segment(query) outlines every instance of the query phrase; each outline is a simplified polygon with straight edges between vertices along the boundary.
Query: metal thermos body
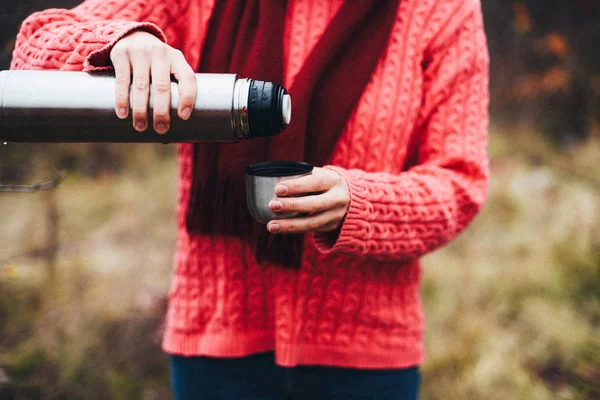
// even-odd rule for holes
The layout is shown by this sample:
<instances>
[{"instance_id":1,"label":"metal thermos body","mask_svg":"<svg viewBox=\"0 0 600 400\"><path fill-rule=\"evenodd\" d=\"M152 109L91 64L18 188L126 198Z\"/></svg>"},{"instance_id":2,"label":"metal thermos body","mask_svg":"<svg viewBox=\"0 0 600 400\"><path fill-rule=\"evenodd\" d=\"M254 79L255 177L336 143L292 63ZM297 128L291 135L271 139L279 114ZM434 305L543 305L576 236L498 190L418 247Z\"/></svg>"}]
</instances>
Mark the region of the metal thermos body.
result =
<instances>
[{"instance_id":1,"label":"metal thermos body","mask_svg":"<svg viewBox=\"0 0 600 400\"><path fill-rule=\"evenodd\" d=\"M277 135L289 124L291 116L291 100L284 88L275 83L244 78L240 79L234 74L196 74L198 89L194 108L190 118L184 121L177 116L178 86L176 82L171 83L171 121L169 131L162 136L152 129L152 94L149 101L149 128L141 133L133 128L131 113L127 119L121 120L115 115L115 78L112 74L59 71L0 71L0 142L149 142L165 143L188 142L237 142L243 139Z\"/></svg>"}]
</instances>

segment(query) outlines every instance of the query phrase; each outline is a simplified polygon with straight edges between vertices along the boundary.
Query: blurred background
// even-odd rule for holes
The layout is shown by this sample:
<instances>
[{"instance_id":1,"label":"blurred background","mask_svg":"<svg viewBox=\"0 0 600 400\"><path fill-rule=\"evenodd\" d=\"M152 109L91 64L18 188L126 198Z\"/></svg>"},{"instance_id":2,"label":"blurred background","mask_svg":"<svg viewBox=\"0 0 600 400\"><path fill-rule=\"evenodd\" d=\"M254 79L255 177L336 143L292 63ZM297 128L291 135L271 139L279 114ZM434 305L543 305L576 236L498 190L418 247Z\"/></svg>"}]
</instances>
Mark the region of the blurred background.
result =
<instances>
[{"instance_id":1,"label":"blurred background","mask_svg":"<svg viewBox=\"0 0 600 400\"><path fill-rule=\"evenodd\" d=\"M491 58L490 194L486 205L471 227L454 242L424 259L425 274L422 289L427 319L426 347L422 399L600 399L600 120L600 5L597 0L560 1L556 0L482 0ZM161 326L171 271L175 236L174 214L176 176L175 145L61 144L10 144L0 146L0 184L27 184L54 179L62 169L68 174L58 189L32 193L0 193L0 399L170 399L166 356L160 350ZM0 69L8 69L15 37L22 19L34 11L54 7L70 8L80 2L76 0L25 0L0 3Z\"/></svg>"}]
</instances>

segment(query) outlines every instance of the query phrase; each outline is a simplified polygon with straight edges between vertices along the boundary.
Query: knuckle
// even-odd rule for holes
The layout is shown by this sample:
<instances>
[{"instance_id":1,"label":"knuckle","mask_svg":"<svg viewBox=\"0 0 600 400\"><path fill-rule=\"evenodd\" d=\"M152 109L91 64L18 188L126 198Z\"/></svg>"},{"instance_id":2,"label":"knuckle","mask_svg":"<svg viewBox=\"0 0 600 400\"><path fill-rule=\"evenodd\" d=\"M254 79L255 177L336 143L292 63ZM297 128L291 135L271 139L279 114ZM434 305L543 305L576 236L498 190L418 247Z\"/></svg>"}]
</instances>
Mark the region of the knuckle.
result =
<instances>
[{"instance_id":1,"label":"knuckle","mask_svg":"<svg viewBox=\"0 0 600 400\"><path fill-rule=\"evenodd\" d=\"M166 93L170 92L170 82L165 79L160 79L153 83L153 87L156 92L161 93Z\"/></svg>"},{"instance_id":2,"label":"knuckle","mask_svg":"<svg viewBox=\"0 0 600 400\"><path fill-rule=\"evenodd\" d=\"M191 82L196 83L196 76L194 72L188 64L188 72L184 74L184 79L188 80Z\"/></svg>"},{"instance_id":3,"label":"knuckle","mask_svg":"<svg viewBox=\"0 0 600 400\"><path fill-rule=\"evenodd\" d=\"M337 208L345 207L346 205L346 201L341 197L336 197L333 202L333 206Z\"/></svg>"},{"instance_id":4,"label":"knuckle","mask_svg":"<svg viewBox=\"0 0 600 400\"><path fill-rule=\"evenodd\" d=\"M284 205L284 209L286 209L291 212L295 212L299 210L299 208L300 208L298 203L294 201L289 202L283 203Z\"/></svg>"},{"instance_id":5,"label":"knuckle","mask_svg":"<svg viewBox=\"0 0 600 400\"><path fill-rule=\"evenodd\" d=\"M299 229L296 223L289 223L283 222L280 224L283 232L294 233L292 232L297 232Z\"/></svg>"},{"instance_id":6,"label":"knuckle","mask_svg":"<svg viewBox=\"0 0 600 400\"><path fill-rule=\"evenodd\" d=\"M296 193L300 193L301 185L296 181L290 181L285 183L288 188L288 192L287 195L296 194Z\"/></svg>"},{"instance_id":7,"label":"knuckle","mask_svg":"<svg viewBox=\"0 0 600 400\"><path fill-rule=\"evenodd\" d=\"M123 57L127 54L126 50L122 44L122 42L118 42L112 49L110 52L110 56L112 60L118 59Z\"/></svg>"},{"instance_id":8,"label":"knuckle","mask_svg":"<svg viewBox=\"0 0 600 400\"><path fill-rule=\"evenodd\" d=\"M144 77L139 77L134 79L134 86L137 91L147 91L149 88L149 82L148 78Z\"/></svg>"},{"instance_id":9,"label":"knuckle","mask_svg":"<svg viewBox=\"0 0 600 400\"><path fill-rule=\"evenodd\" d=\"M127 103L128 99L128 97L126 93L120 92L116 94L115 98L116 102L120 104Z\"/></svg>"},{"instance_id":10,"label":"knuckle","mask_svg":"<svg viewBox=\"0 0 600 400\"><path fill-rule=\"evenodd\" d=\"M333 176L332 174L332 180L335 185L340 184L344 182L344 178L342 176L338 174L334 174Z\"/></svg>"},{"instance_id":11,"label":"knuckle","mask_svg":"<svg viewBox=\"0 0 600 400\"><path fill-rule=\"evenodd\" d=\"M172 48L173 56L173 57L177 58L181 58L185 59L185 57L182 51L178 49Z\"/></svg>"},{"instance_id":12,"label":"knuckle","mask_svg":"<svg viewBox=\"0 0 600 400\"><path fill-rule=\"evenodd\" d=\"M117 84L124 85L129 85L130 81L130 77L129 74L122 72L117 72L115 76L115 80Z\"/></svg>"},{"instance_id":13,"label":"knuckle","mask_svg":"<svg viewBox=\"0 0 600 400\"><path fill-rule=\"evenodd\" d=\"M316 181L316 183L317 187L322 188L326 186L327 186L327 181L326 177L322 176L319 176Z\"/></svg>"},{"instance_id":14,"label":"knuckle","mask_svg":"<svg viewBox=\"0 0 600 400\"><path fill-rule=\"evenodd\" d=\"M308 202L308 207L307 207L309 212L313 212L318 211L320 206L321 202L317 200L314 200L309 203Z\"/></svg>"},{"instance_id":15,"label":"knuckle","mask_svg":"<svg viewBox=\"0 0 600 400\"><path fill-rule=\"evenodd\" d=\"M310 230L315 230L319 228L321 226L320 221L316 220L318 219L314 219L310 221L309 220L308 226Z\"/></svg>"},{"instance_id":16,"label":"knuckle","mask_svg":"<svg viewBox=\"0 0 600 400\"><path fill-rule=\"evenodd\" d=\"M341 209L338 208L331 211L329 221L327 222L340 221L344 218L345 214L345 212Z\"/></svg>"},{"instance_id":17,"label":"knuckle","mask_svg":"<svg viewBox=\"0 0 600 400\"><path fill-rule=\"evenodd\" d=\"M150 48L150 52L153 56L162 57L166 56L168 51L168 46L161 42L162 43L152 45Z\"/></svg>"},{"instance_id":18,"label":"knuckle","mask_svg":"<svg viewBox=\"0 0 600 400\"><path fill-rule=\"evenodd\" d=\"M148 56L146 47L138 45L136 45L132 43L132 44L124 48L124 53L128 57L133 61L138 61L142 59L146 59Z\"/></svg>"},{"instance_id":19,"label":"knuckle","mask_svg":"<svg viewBox=\"0 0 600 400\"><path fill-rule=\"evenodd\" d=\"M322 201L316 200L312 202L311 202L309 207L309 211L311 212L315 212L321 210L322 208Z\"/></svg>"},{"instance_id":20,"label":"knuckle","mask_svg":"<svg viewBox=\"0 0 600 400\"><path fill-rule=\"evenodd\" d=\"M196 76L192 71L190 74L186 74L181 80L184 84L184 89L190 92L191 93L195 93L197 89L197 83Z\"/></svg>"}]
</instances>

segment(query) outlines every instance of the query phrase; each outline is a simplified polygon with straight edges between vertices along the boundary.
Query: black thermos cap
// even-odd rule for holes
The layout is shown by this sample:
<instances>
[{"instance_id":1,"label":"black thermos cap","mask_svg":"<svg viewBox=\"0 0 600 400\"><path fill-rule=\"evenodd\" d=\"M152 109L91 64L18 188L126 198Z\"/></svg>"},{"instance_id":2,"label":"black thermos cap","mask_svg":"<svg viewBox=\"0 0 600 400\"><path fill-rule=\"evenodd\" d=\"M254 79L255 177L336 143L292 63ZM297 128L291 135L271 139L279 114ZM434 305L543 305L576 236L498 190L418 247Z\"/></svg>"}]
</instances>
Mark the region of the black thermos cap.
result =
<instances>
[{"instance_id":1,"label":"black thermos cap","mask_svg":"<svg viewBox=\"0 0 600 400\"><path fill-rule=\"evenodd\" d=\"M249 129L248 138L252 138L270 136L275 136L284 130L289 122L291 110L290 100L285 89L278 83L253 80L250 85L248 104L248 119Z\"/></svg>"}]
</instances>

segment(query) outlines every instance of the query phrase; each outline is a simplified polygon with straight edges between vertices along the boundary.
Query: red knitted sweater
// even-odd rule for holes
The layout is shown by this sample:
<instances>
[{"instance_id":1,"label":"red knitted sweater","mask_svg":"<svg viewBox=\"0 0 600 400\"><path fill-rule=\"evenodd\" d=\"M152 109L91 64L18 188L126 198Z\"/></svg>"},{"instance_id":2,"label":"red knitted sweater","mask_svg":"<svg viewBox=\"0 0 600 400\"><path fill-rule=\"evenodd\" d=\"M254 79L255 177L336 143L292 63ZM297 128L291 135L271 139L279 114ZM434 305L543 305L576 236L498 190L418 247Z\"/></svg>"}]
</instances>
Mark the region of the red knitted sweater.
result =
<instances>
[{"instance_id":1,"label":"red knitted sweater","mask_svg":"<svg viewBox=\"0 0 600 400\"><path fill-rule=\"evenodd\" d=\"M466 227L485 200L488 172L487 154L488 56L479 0L402 0L387 48L335 148L328 166L347 180L352 199L337 239L321 234L307 235L301 270L293 270L270 264L257 265L252 251L241 239L224 236L188 236L184 225L191 178L191 144L179 146L180 186L177 212L179 225L178 244L163 346L168 353L229 357L273 350L280 365L316 364L364 368L408 367L423 361L422 338L424 323L419 293L420 270L419 257L447 243ZM191 65L197 67L206 26L215 0L88 0L72 10L53 9L31 15L22 25L12 63L14 69L41 69L90 70L110 68L109 52L114 42L133 29L146 29L182 51ZM285 23L285 86L289 87L307 56L343 0L290 0Z\"/></svg>"}]
</instances>

